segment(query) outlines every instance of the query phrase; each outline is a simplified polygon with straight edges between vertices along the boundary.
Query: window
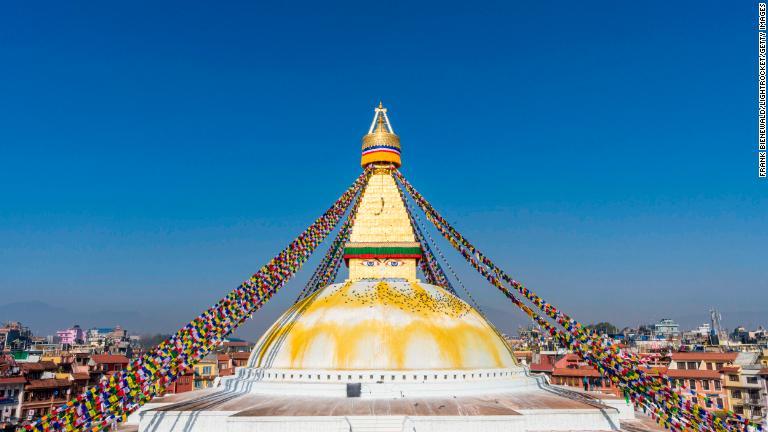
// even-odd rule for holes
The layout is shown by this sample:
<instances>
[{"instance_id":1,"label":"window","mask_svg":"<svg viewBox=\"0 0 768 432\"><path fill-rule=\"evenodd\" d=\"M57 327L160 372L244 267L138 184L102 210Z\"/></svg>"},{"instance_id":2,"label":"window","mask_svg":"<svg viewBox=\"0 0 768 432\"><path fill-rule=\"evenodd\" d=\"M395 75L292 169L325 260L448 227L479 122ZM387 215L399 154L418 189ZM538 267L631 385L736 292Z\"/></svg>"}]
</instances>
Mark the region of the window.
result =
<instances>
[{"instance_id":1,"label":"window","mask_svg":"<svg viewBox=\"0 0 768 432\"><path fill-rule=\"evenodd\" d=\"M712 362L708 362L707 365L707 369L709 370L713 370L714 368L714 364Z\"/></svg>"},{"instance_id":2,"label":"window","mask_svg":"<svg viewBox=\"0 0 768 432\"><path fill-rule=\"evenodd\" d=\"M715 390L721 390L721 384L720 380L715 380L714 382L714 386Z\"/></svg>"},{"instance_id":3,"label":"window","mask_svg":"<svg viewBox=\"0 0 768 432\"><path fill-rule=\"evenodd\" d=\"M729 381L736 382L740 381L739 380L739 376L737 375L728 375Z\"/></svg>"},{"instance_id":4,"label":"window","mask_svg":"<svg viewBox=\"0 0 768 432\"><path fill-rule=\"evenodd\" d=\"M686 369L686 363L684 362L677 362L677 368L680 369Z\"/></svg>"},{"instance_id":5,"label":"window","mask_svg":"<svg viewBox=\"0 0 768 432\"><path fill-rule=\"evenodd\" d=\"M757 377L747 377L746 380L747 383L752 384L757 384L758 382L758 381Z\"/></svg>"},{"instance_id":6,"label":"window","mask_svg":"<svg viewBox=\"0 0 768 432\"><path fill-rule=\"evenodd\" d=\"M741 391L739 390L732 390L731 395L734 398L740 399L741 397Z\"/></svg>"},{"instance_id":7,"label":"window","mask_svg":"<svg viewBox=\"0 0 768 432\"><path fill-rule=\"evenodd\" d=\"M742 415L744 414L744 410L743 406L735 406L734 408L734 412L737 414Z\"/></svg>"},{"instance_id":8,"label":"window","mask_svg":"<svg viewBox=\"0 0 768 432\"><path fill-rule=\"evenodd\" d=\"M718 362L717 364L716 362L716 368L717 370L722 369L724 364L722 362Z\"/></svg>"},{"instance_id":9,"label":"window","mask_svg":"<svg viewBox=\"0 0 768 432\"><path fill-rule=\"evenodd\" d=\"M720 397L718 397L717 400L717 407L720 409L724 408L723 407L723 399Z\"/></svg>"},{"instance_id":10,"label":"window","mask_svg":"<svg viewBox=\"0 0 768 432\"><path fill-rule=\"evenodd\" d=\"M703 380L702 382L702 386L703 390L710 390L710 381L708 380Z\"/></svg>"},{"instance_id":11,"label":"window","mask_svg":"<svg viewBox=\"0 0 768 432\"><path fill-rule=\"evenodd\" d=\"M203 375L210 375L211 373L211 366L204 366L203 369Z\"/></svg>"},{"instance_id":12,"label":"window","mask_svg":"<svg viewBox=\"0 0 768 432\"><path fill-rule=\"evenodd\" d=\"M689 369L693 370L698 369L698 367L697 362L688 362L687 365L687 369Z\"/></svg>"},{"instance_id":13,"label":"window","mask_svg":"<svg viewBox=\"0 0 768 432\"><path fill-rule=\"evenodd\" d=\"M689 386L691 390L695 390L696 388L696 381L694 379L690 379L689 382Z\"/></svg>"}]
</instances>

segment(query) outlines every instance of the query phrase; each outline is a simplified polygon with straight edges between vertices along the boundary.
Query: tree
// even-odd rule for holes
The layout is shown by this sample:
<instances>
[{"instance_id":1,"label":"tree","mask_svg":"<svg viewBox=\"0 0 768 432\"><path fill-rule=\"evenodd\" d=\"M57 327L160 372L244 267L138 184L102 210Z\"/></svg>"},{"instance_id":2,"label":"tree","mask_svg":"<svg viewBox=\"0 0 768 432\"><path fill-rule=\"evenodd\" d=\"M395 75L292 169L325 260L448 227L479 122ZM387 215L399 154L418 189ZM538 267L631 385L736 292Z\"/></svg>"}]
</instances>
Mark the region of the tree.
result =
<instances>
[{"instance_id":1,"label":"tree","mask_svg":"<svg viewBox=\"0 0 768 432\"><path fill-rule=\"evenodd\" d=\"M171 334L147 334L145 335L141 335L140 340L140 346L145 349L150 349L171 337Z\"/></svg>"},{"instance_id":2,"label":"tree","mask_svg":"<svg viewBox=\"0 0 768 432\"><path fill-rule=\"evenodd\" d=\"M587 326L587 329L591 330L599 334L616 334L620 331L616 326L608 322L600 322L596 324L591 324Z\"/></svg>"}]
</instances>

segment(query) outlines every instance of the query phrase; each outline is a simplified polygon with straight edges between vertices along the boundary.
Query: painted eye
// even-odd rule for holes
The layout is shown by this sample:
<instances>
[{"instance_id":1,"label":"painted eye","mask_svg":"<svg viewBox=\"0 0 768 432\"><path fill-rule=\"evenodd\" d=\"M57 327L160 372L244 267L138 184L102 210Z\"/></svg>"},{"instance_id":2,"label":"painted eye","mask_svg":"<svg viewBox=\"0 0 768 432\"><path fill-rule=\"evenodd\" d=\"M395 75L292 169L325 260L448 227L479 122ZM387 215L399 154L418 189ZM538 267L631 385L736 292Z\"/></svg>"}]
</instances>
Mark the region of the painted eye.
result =
<instances>
[{"instance_id":1,"label":"painted eye","mask_svg":"<svg viewBox=\"0 0 768 432\"><path fill-rule=\"evenodd\" d=\"M403 264L402 261L388 261L387 265L394 267L401 266Z\"/></svg>"},{"instance_id":2,"label":"painted eye","mask_svg":"<svg viewBox=\"0 0 768 432\"><path fill-rule=\"evenodd\" d=\"M372 260L367 260L362 262L364 266L372 267L377 265L377 262Z\"/></svg>"}]
</instances>

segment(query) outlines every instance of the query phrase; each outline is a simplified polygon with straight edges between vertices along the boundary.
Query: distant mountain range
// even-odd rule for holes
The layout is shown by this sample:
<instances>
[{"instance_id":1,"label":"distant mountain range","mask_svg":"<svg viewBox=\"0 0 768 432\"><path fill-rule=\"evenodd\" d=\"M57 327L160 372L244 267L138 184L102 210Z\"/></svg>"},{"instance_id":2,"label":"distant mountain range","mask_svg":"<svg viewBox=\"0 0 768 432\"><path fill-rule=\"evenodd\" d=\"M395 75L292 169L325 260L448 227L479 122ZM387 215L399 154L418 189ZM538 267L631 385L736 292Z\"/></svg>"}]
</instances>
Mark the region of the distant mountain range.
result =
<instances>
[{"instance_id":1,"label":"distant mountain range","mask_svg":"<svg viewBox=\"0 0 768 432\"><path fill-rule=\"evenodd\" d=\"M42 336L50 334L55 334L56 330L67 328L78 323L82 328L99 327L112 327L119 324L133 333L148 331L152 331L152 328L143 328L145 321L141 313L134 311L106 310L83 310L74 311L64 307L56 306L40 301L26 301L24 302L16 302L0 305L0 324L10 321L19 321L32 330L33 334Z\"/></svg>"}]
</instances>

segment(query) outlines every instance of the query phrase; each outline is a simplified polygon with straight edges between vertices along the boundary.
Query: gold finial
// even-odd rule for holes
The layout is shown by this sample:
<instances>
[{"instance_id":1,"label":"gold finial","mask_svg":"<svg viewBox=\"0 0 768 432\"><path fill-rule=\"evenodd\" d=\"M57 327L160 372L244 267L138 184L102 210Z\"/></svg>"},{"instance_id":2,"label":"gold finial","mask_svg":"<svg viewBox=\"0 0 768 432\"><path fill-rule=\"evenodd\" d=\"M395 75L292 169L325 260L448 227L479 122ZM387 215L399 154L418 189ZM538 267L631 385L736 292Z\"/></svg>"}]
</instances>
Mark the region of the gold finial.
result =
<instances>
[{"instance_id":1,"label":"gold finial","mask_svg":"<svg viewBox=\"0 0 768 432\"><path fill-rule=\"evenodd\" d=\"M375 132L386 132L384 129L384 117L383 115L379 115L378 117L378 121L377 128ZM380 107L378 108L382 109L381 106L381 101L380 103Z\"/></svg>"},{"instance_id":2,"label":"gold finial","mask_svg":"<svg viewBox=\"0 0 768 432\"><path fill-rule=\"evenodd\" d=\"M369 129L368 134L363 137L362 154L361 165L364 167L373 163L380 162L384 162L392 164L399 167L401 163L400 156L400 146L399 137L395 134L387 115L387 109L383 107L381 100L375 110L374 118Z\"/></svg>"}]
</instances>

